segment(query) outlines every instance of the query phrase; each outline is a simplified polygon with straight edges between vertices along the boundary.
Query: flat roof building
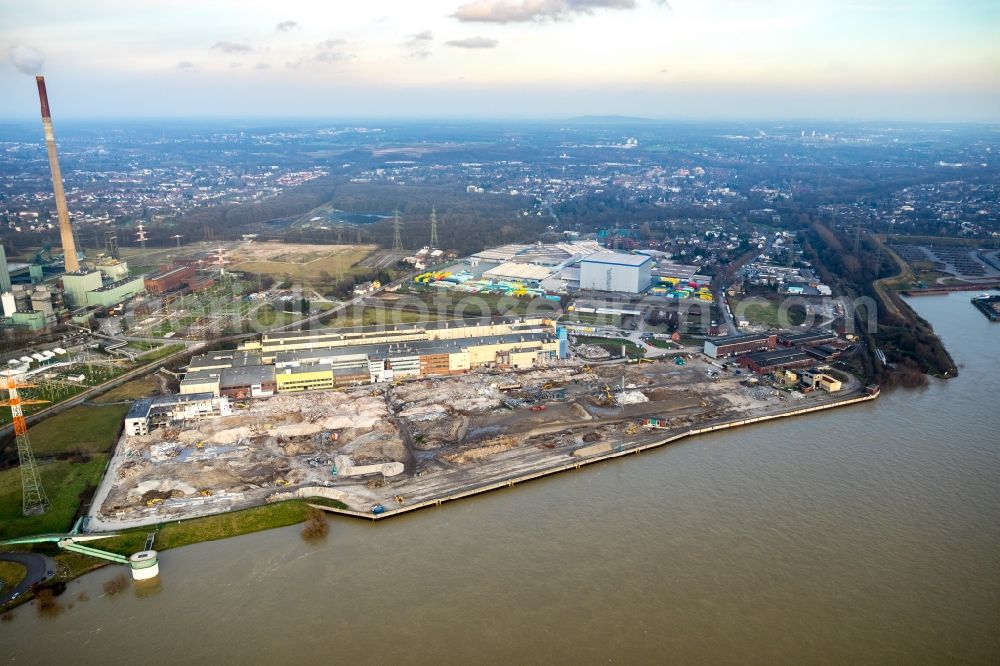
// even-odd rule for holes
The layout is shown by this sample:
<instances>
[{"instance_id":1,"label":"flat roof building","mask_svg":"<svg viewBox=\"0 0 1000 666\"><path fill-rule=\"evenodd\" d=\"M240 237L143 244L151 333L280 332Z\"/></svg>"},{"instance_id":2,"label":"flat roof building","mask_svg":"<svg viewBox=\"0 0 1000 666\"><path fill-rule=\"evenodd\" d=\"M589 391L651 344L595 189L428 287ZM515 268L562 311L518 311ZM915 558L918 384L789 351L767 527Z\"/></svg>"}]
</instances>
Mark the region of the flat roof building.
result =
<instances>
[{"instance_id":1,"label":"flat roof building","mask_svg":"<svg viewBox=\"0 0 1000 666\"><path fill-rule=\"evenodd\" d=\"M777 335L770 333L762 333L758 334L748 334L719 337L705 340L703 350L704 354L714 359L725 358L774 349L777 343Z\"/></svg>"},{"instance_id":2,"label":"flat roof building","mask_svg":"<svg viewBox=\"0 0 1000 666\"><path fill-rule=\"evenodd\" d=\"M812 366L815 362L815 358L800 349L779 349L771 351L754 353L740 359L740 363L759 373L765 373L792 368Z\"/></svg>"},{"instance_id":3,"label":"flat roof building","mask_svg":"<svg viewBox=\"0 0 1000 666\"><path fill-rule=\"evenodd\" d=\"M651 278L652 258L646 255L636 255L607 251L589 255L581 260L580 289L630 293L640 293L648 288Z\"/></svg>"},{"instance_id":4,"label":"flat roof building","mask_svg":"<svg viewBox=\"0 0 1000 666\"><path fill-rule=\"evenodd\" d=\"M792 331L787 331L779 332L777 340L779 344L788 347L797 346L801 347L821 345L836 341L838 337L836 333L820 329L810 329L810 330L798 332Z\"/></svg>"}]
</instances>

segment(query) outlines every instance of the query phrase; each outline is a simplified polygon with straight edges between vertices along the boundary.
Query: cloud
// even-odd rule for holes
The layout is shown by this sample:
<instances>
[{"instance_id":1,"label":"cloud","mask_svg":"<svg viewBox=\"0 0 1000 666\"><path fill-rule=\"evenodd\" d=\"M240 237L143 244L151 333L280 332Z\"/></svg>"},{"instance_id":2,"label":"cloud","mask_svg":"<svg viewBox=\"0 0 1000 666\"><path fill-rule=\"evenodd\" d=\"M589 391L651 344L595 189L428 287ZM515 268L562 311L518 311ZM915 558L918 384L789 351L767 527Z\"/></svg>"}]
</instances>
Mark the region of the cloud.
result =
<instances>
[{"instance_id":1,"label":"cloud","mask_svg":"<svg viewBox=\"0 0 1000 666\"><path fill-rule=\"evenodd\" d=\"M404 43L405 48L409 51L411 57L418 58L424 58L429 57L432 53L429 48L430 44L435 40L432 31L428 30L424 30L408 37Z\"/></svg>"},{"instance_id":2,"label":"cloud","mask_svg":"<svg viewBox=\"0 0 1000 666\"><path fill-rule=\"evenodd\" d=\"M210 48L221 51L225 53L251 53L254 49L250 45L225 41L218 41Z\"/></svg>"},{"instance_id":3,"label":"cloud","mask_svg":"<svg viewBox=\"0 0 1000 666\"><path fill-rule=\"evenodd\" d=\"M496 39L478 36L468 38L448 41L444 43L449 46L467 49L484 49L495 48L499 43Z\"/></svg>"},{"instance_id":4,"label":"cloud","mask_svg":"<svg viewBox=\"0 0 1000 666\"><path fill-rule=\"evenodd\" d=\"M182 61L177 63L176 68L185 71L197 71L197 66L193 63L189 61Z\"/></svg>"},{"instance_id":5,"label":"cloud","mask_svg":"<svg viewBox=\"0 0 1000 666\"><path fill-rule=\"evenodd\" d=\"M45 60L44 55L38 50L26 45L18 45L9 49L8 53L11 64L20 72L27 75L35 75L40 74Z\"/></svg>"},{"instance_id":6,"label":"cloud","mask_svg":"<svg viewBox=\"0 0 1000 666\"><path fill-rule=\"evenodd\" d=\"M296 68L309 62L330 63L343 61L355 58L355 55L344 50L344 47L349 43L344 39L339 38L335 39L329 39L318 43L315 48L316 52L310 56L305 56L295 61L288 62L287 66Z\"/></svg>"},{"instance_id":7,"label":"cloud","mask_svg":"<svg viewBox=\"0 0 1000 666\"><path fill-rule=\"evenodd\" d=\"M637 5L636 0L474 0L458 7L451 16L461 21L468 22L511 23L550 20L565 20L581 14L590 14L596 9L634 9Z\"/></svg>"},{"instance_id":8,"label":"cloud","mask_svg":"<svg viewBox=\"0 0 1000 666\"><path fill-rule=\"evenodd\" d=\"M256 69L261 70L270 68L270 64L269 64L265 62L259 62L255 65Z\"/></svg>"},{"instance_id":9,"label":"cloud","mask_svg":"<svg viewBox=\"0 0 1000 666\"><path fill-rule=\"evenodd\" d=\"M298 28L301 26L297 21L291 20L279 22L275 27L276 31L281 32L288 32Z\"/></svg>"}]
</instances>

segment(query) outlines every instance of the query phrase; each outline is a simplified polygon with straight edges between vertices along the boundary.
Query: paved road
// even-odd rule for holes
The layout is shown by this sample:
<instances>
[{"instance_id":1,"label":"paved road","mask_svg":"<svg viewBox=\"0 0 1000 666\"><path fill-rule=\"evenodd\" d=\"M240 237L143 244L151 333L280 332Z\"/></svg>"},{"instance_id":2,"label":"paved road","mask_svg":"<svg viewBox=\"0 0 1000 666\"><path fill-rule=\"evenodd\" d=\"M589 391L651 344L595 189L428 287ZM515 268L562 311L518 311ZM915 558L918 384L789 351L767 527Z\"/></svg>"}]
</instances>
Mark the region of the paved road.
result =
<instances>
[{"instance_id":1,"label":"paved road","mask_svg":"<svg viewBox=\"0 0 1000 666\"><path fill-rule=\"evenodd\" d=\"M5 590L0 595L0 605L7 603L16 597L23 595L30 586L43 581L52 576L57 570L57 563L49 557L34 553L20 552L0 552L0 560L15 562L21 564L27 568L27 573L24 579L14 588Z\"/></svg>"}]
</instances>

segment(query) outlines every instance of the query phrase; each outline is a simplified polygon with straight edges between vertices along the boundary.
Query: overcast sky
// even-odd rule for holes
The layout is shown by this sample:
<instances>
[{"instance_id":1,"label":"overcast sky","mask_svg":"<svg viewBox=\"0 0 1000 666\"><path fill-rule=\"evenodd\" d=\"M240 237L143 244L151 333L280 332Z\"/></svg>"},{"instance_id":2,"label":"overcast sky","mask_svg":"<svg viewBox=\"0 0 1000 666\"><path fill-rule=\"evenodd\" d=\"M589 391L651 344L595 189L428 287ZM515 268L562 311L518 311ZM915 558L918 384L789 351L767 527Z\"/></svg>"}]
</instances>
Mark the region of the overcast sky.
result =
<instances>
[{"instance_id":1,"label":"overcast sky","mask_svg":"<svg viewBox=\"0 0 1000 666\"><path fill-rule=\"evenodd\" d=\"M1000 0L453 0L330 0L326 2L231 0L4 0L0 5L0 47L5 58L0 70L0 119L37 117L38 105L32 74L46 74L54 118L302 116L336 118L550 118L603 113L681 119L782 119L801 118L974 121L1000 121Z\"/></svg>"}]
</instances>

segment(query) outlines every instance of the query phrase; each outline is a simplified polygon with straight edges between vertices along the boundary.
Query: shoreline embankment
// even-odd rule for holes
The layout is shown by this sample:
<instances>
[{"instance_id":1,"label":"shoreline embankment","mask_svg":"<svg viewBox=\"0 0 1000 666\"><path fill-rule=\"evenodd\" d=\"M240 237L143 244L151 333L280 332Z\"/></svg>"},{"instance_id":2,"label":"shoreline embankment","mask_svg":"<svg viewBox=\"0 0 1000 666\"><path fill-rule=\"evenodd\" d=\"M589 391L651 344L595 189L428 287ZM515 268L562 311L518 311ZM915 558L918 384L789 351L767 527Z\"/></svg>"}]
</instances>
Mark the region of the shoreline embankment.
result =
<instances>
[{"instance_id":1,"label":"shoreline embankment","mask_svg":"<svg viewBox=\"0 0 1000 666\"><path fill-rule=\"evenodd\" d=\"M327 512L374 521L382 520L418 510L516 485L525 482L581 468L585 466L665 446L687 438L715 431L747 426L757 423L852 405L875 400L880 395L878 391L873 393L773 414L730 420L673 433L657 441L617 448L573 461L514 476L507 479L459 489L442 497L429 499L393 508L384 507L384 511L378 514L315 504L309 505ZM319 498L343 500L344 491L325 487L306 487L297 489L288 496L302 499Z\"/></svg>"}]
</instances>

